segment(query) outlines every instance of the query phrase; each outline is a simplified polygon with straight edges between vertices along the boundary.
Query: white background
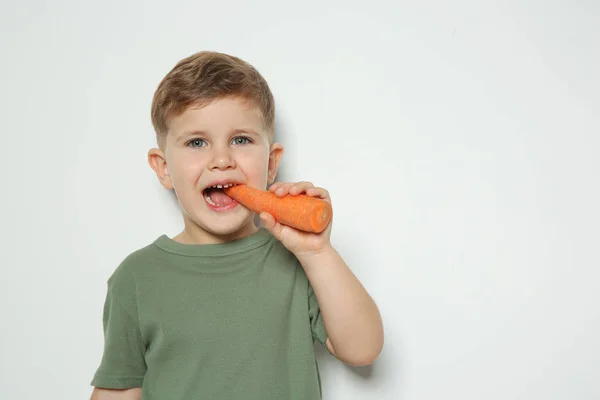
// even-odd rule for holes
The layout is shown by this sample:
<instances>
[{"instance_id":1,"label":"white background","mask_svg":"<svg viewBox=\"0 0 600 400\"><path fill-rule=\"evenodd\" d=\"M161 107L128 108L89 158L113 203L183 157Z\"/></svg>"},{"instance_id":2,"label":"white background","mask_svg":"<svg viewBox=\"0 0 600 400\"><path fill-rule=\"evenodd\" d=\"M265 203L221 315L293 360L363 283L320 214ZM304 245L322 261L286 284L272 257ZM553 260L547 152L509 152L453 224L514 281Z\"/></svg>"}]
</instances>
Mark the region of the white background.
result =
<instances>
[{"instance_id":1,"label":"white background","mask_svg":"<svg viewBox=\"0 0 600 400\"><path fill-rule=\"evenodd\" d=\"M102 350L101 314L108 277L126 255L163 234L178 234L182 224L174 200L161 188L146 161L147 150L155 144L149 113L152 94L161 79L178 60L202 49L228 52L251 62L268 80L278 103L277 135L286 148L281 180L309 180L330 190L336 213L332 240L381 307L387 340L381 358L370 368L352 369L319 351L325 399L497 400L515 399L600 400L600 160L600 4L596 1L480 1L258 2L30 1L2 1L0 11L2 164L0 334L0 399L86 399Z\"/></svg>"}]
</instances>

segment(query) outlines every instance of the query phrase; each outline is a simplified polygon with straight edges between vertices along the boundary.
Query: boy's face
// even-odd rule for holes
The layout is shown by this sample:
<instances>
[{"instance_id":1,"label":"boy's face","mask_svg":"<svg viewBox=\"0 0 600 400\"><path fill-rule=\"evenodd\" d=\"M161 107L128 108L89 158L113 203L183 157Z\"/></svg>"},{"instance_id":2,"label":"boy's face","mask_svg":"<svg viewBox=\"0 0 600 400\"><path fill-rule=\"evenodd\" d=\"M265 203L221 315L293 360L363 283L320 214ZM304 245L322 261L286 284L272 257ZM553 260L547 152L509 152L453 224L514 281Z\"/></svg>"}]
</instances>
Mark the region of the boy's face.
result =
<instances>
[{"instance_id":1,"label":"boy's face","mask_svg":"<svg viewBox=\"0 0 600 400\"><path fill-rule=\"evenodd\" d=\"M209 186L228 182L241 183L254 187L263 189L274 180L283 149L280 144L270 144L268 133L265 131L259 110L250 103L241 99L227 97L217 100L201 108L189 108L182 114L170 120L168 133L163 151L153 148L149 154L149 162L165 188L174 189L182 210L187 231L198 238L214 241L221 237L237 237L252 232L255 228L253 224L253 212L240 205L232 202L219 190L207 190Z\"/></svg>"}]
</instances>

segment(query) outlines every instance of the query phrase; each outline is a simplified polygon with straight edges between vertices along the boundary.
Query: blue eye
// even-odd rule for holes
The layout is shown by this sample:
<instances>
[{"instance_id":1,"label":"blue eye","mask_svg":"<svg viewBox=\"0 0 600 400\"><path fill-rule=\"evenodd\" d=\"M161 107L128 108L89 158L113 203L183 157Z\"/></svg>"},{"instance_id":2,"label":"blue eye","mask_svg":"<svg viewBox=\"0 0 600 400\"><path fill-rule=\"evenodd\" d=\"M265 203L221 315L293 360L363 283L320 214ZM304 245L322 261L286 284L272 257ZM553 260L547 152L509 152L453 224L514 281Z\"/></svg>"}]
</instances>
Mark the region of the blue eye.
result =
<instances>
[{"instance_id":1,"label":"blue eye","mask_svg":"<svg viewBox=\"0 0 600 400\"><path fill-rule=\"evenodd\" d=\"M203 147L203 144L206 142L202 139L195 139L188 142L188 145L191 147Z\"/></svg>"},{"instance_id":2,"label":"blue eye","mask_svg":"<svg viewBox=\"0 0 600 400\"><path fill-rule=\"evenodd\" d=\"M247 144L252 142L250 138L244 136L240 136L235 138L234 137L233 143L237 145L242 145Z\"/></svg>"}]
</instances>

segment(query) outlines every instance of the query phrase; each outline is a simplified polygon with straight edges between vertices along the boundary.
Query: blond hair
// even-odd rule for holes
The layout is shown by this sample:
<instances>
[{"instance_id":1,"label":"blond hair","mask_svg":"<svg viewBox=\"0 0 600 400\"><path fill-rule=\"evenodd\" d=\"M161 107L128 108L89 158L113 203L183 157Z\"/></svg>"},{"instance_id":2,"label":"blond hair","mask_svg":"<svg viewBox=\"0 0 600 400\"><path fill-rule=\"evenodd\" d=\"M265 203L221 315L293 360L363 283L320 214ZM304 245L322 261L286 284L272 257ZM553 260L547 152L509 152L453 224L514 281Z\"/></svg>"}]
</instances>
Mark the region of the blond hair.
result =
<instances>
[{"instance_id":1,"label":"blond hair","mask_svg":"<svg viewBox=\"0 0 600 400\"><path fill-rule=\"evenodd\" d=\"M202 51L194 54L179 61L160 83L154 94L151 109L152 124L155 130L159 146L164 147L170 119L182 114L190 106L203 106L217 99L227 97L239 97L251 102L257 107L261 114L265 128L271 141L274 134L275 105L272 93L266 81L253 66L239 58L226 54L209 51Z\"/></svg>"}]
</instances>

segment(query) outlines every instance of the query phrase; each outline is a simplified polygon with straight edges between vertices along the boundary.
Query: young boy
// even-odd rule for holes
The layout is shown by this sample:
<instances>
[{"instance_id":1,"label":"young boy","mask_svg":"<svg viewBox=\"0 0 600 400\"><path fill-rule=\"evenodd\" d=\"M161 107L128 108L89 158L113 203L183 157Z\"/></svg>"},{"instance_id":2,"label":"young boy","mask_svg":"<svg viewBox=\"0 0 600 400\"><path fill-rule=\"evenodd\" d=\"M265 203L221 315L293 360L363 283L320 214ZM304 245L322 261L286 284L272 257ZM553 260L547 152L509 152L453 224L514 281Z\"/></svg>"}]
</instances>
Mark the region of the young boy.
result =
<instances>
[{"instance_id":1,"label":"young boy","mask_svg":"<svg viewBox=\"0 0 600 400\"><path fill-rule=\"evenodd\" d=\"M383 330L379 311L371 298L330 243L331 224L320 234L306 233L278 223L267 212L260 215L263 227L255 226L253 213L227 196L221 188L233 184L243 184L272 191L278 196L305 194L331 202L327 191L308 182L273 183L284 148L274 141L274 98L265 80L252 66L236 57L214 52L200 52L180 61L161 82L154 96L151 113L159 147L149 151L149 163L164 188L175 191L183 216L184 230L172 239L163 234L152 243L128 256L109 278L103 318L105 341L101 363L92 381L94 400L143 400L242 399L246 400L321 399L321 384L314 353L314 340L319 341L337 358L351 365L367 365L375 360L383 347Z\"/></svg>"}]
</instances>

